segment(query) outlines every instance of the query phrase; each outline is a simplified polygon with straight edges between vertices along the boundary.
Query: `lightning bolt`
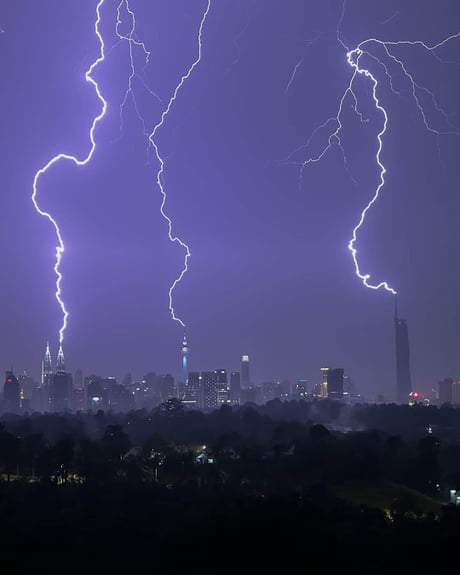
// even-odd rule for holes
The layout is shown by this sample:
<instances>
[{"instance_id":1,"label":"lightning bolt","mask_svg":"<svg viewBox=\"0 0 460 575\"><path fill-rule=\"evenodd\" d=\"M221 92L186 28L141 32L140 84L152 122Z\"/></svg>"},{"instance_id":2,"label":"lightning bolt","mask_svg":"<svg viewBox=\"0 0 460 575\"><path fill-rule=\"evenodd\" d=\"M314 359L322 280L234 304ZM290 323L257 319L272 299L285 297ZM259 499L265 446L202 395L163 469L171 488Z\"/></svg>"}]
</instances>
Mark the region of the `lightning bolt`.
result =
<instances>
[{"instance_id":1,"label":"lightning bolt","mask_svg":"<svg viewBox=\"0 0 460 575\"><path fill-rule=\"evenodd\" d=\"M44 174L53 166L62 160L72 161L76 166L82 166L87 164L91 159L96 149L95 132L97 126L104 116L107 109L107 103L101 93L98 85L92 75L95 69L105 58L105 47L104 42L99 30L99 26L101 21L101 9L105 0L99 0L96 7L96 19L94 27L95 33L98 39L100 48L98 57L90 66L85 74L86 82L92 85L101 104L101 111L93 120L90 130L89 135L91 145L88 154L83 159L79 159L75 156L64 153L61 153L55 156L44 166L37 171L33 180L33 192L31 198L37 213L47 218L54 228L57 238L57 242L54 269L56 277L56 287L55 296L62 313L62 322L59 331L59 344L62 345L65 331L67 326L68 312L62 296L61 284L63 277L60 268L61 262L65 249L62 233L57 222L50 213L40 208L38 201L38 184L41 177Z\"/></svg>"},{"instance_id":2,"label":"lightning bolt","mask_svg":"<svg viewBox=\"0 0 460 575\"><path fill-rule=\"evenodd\" d=\"M127 101L131 99L135 113L141 124L143 133L148 143L147 148L147 163L149 163L149 156L150 146L149 133L146 127L145 121L139 109L133 85L134 80L137 79L148 93L162 104L162 100L146 83L142 74L139 74L136 69L134 52L136 48L143 53L143 70L145 70L149 63L151 54L144 43L136 39L136 17L134 12L131 8L128 0L121 0L118 5L116 13L117 17L115 31L120 42L128 43L130 72L128 79L128 85L120 106L120 134L119 139L121 139L123 134L123 114ZM124 9L130 20L130 28L127 34L123 34L120 30L123 23L122 9Z\"/></svg>"},{"instance_id":3,"label":"lightning bolt","mask_svg":"<svg viewBox=\"0 0 460 575\"><path fill-rule=\"evenodd\" d=\"M348 244L357 276L367 288L377 290L382 288L393 294L397 293L386 281L370 282L370 274L363 272L360 267L356 245L358 233L364 224L367 214L379 198L385 183L386 168L382 161L383 141L388 126L389 116L379 97L380 85L376 75L362 61L366 58L375 62L383 70L391 92L400 97L400 92L395 89L389 65L398 66L409 83L411 95L425 128L436 136L439 153L439 135L460 135L460 129L450 122L449 116L438 103L433 92L417 83L402 59L396 57L391 50L395 47L408 46L417 46L429 52L439 63L460 65L458 62L449 62L440 58L436 51L451 41L460 37L460 31L432 45L418 40L384 41L374 38L366 39L350 50L341 38L340 29L345 10L345 1L337 28L337 40L346 51L346 61L353 71L346 88L339 101L337 113L315 129L305 144L297 148L285 159L285 163L300 165L299 188L303 186L303 174L308 165L319 162L335 146L339 147L343 155L345 168L347 168L346 157L340 137L343 127L342 117L344 108L348 101L361 122L368 122L359 111L359 99L355 90L355 84L359 76L370 82L373 106L382 118L382 125L376 136L377 148L375 159L379 174L378 183L369 201L362 211ZM434 109L444 120L449 129L439 130L431 125L419 96L423 92L431 102ZM327 140L318 154L307 154L306 158L300 162L293 159L301 151L307 151L317 135L326 132ZM387 62L370 52L375 45L383 49Z\"/></svg>"},{"instance_id":4,"label":"lightning bolt","mask_svg":"<svg viewBox=\"0 0 460 575\"><path fill-rule=\"evenodd\" d=\"M167 197L164 180L165 162L160 152L157 140L158 132L163 126L176 100L178 95L184 84L190 77L195 69L201 61L202 55L202 34L205 23L211 8L211 0L207 0L207 5L200 22L198 34L198 55L186 73L182 76L173 93L166 107L162 113L160 119L153 129L149 136L149 140L153 148L159 167L156 176L156 182L162 197L160 208L161 215L166 220L168 227L168 237L170 242L179 244L185 251L184 262L183 267L179 274L170 287L168 292L169 300L169 309L173 320L177 322L185 329L185 324L182 319L176 315L173 303L173 292L188 270L188 261L191 256L190 248L187 243L178 236L173 233L173 224L171 218L167 215L165 206Z\"/></svg>"}]
</instances>

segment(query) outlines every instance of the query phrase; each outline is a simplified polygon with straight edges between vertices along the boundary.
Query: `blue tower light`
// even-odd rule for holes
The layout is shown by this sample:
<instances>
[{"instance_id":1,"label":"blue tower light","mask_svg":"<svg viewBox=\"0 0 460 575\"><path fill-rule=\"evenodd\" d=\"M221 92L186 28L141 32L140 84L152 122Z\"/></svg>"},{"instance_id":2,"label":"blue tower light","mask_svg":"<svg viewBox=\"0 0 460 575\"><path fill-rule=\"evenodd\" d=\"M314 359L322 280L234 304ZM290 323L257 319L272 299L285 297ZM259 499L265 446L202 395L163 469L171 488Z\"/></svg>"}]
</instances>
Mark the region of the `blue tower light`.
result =
<instances>
[{"instance_id":1,"label":"blue tower light","mask_svg":"<svg viewBox=\"0 0 460 575\"><path fill-rule=\"evenodd\" d=\"M188 383L188 363L189 345L188 345L185 333L184 334L183 340L181 348L182 358L182 364L184 380L185 383Z\"/></svg>"}]
</instances>

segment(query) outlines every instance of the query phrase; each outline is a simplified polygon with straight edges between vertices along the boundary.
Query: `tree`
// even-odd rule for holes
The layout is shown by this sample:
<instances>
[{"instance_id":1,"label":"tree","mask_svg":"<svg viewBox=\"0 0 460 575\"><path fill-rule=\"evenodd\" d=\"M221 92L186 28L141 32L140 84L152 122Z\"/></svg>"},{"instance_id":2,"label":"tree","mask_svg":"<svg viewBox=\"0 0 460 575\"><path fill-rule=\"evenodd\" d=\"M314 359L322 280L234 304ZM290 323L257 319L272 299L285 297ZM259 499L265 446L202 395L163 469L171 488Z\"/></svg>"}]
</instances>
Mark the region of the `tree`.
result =
<instances>
[{"instance_id":1,"label":"tree","mask_svg":"<svg viewBox=\"0 0 460 575\"><path fill-rule=\"evenodd\" d=\"M103 438L101 441L101 446L109 461L116 463L120 461L123 456L128 452L131 446L131 442L128 435L123 430L123 425L108 425Z\"/></svg>"},{"instance_id":2,"label":"tree","mask_svg":"<svg viewBox=\"0 0 460 575\"><path fill-rule=\"evenodd\" d=\"M56 476L58 480L63 483L67 483L69 473L74 462L75 440L70 436L65 436L58 441L53 450L54 452L57 469Z\"/></svg>"},{"instance_id":3,"label":"tree","mask_svg":"<svg viewBox=\"0 0 460 575\"><path fill-rule=\"evenodd\" d=\"M329 431L324 425L320 424L314 424L310 429L310 436L313 443L316 443L330 436L330 432Z\"/></svg>"},{"instance_id":4,"label":"tree","mask_svg":"<svg viewBox=\"0 0 460 575\"><path fill-rule=\"evenodd\" d=\"M3 427L0 431L0 463L7 475L7 481L10 481L11 474L13 471L17 471L20 459L21 449L21 441L15 436L3 430Z\"/></svg>"},{"instance_id":5,"label":"tree","mask_svg":"<svg viewBox=\"0 0 460 575\"><path fill-rule=\"evenodd\" d=\"M176 417L182 414L184 410L184 405L180 399L176 398L171 398L160 404L157 408L157 412L161 414Z\"/></svg>"}]
</instances>

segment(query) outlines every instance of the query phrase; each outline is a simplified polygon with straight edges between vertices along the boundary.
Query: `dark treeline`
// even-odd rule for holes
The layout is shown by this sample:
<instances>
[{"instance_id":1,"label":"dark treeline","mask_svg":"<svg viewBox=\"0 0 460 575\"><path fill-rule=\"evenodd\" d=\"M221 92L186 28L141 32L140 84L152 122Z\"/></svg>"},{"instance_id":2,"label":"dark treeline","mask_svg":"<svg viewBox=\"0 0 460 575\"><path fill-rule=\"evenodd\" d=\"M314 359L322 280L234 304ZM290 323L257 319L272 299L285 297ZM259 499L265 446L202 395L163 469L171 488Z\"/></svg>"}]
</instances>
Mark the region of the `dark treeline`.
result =
<instances>
[{"instance_id":1,"label":"dark treeline","mask_svg":"<svg viewBox=\"0 0 460 575\"><path fill-rule=\"evenodd\" d=\"M455 434L460 431L460 410L444 407L377 405L343 406L333 401L270 403L263 407L247 406L236 409L225 406L211 414L185 410L179 401L172 400L150 412L4 416L0 428L0 516L2 523L2 550L0 564L9 573L30 571L49 574L60 566L70 573L105 568L117 573L136 568L158 573L225 573L275 569L289 573L329 573L346 566L358 573L371 569L377 573L412 567L423 573L439 568L442 555L425 553L435 545L448 549L460 527L460 511L448 503L449 489L460 489L460 445Z\"/></svg>"}]
</instances>

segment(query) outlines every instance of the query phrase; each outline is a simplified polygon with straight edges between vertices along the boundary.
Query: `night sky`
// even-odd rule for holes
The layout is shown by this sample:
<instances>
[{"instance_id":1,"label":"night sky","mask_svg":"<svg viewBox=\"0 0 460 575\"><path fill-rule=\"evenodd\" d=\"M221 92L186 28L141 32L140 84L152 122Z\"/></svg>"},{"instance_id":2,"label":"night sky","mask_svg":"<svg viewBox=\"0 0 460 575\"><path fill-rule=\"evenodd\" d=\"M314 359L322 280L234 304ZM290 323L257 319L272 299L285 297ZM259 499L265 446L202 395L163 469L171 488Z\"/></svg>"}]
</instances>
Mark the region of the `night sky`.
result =
<instances>
[{"instance_id":1,"label":"night sky","mask_svg":"<svg viewBox=\"0 0 460 575\"><path fill-rule=\"evenodd\" d=\"M343 367L363 394L393 396L395 385L393 298L388 292L367 290L356 276L347 245L360 214L378 186L377 138L383 119L372 103L371 82L361 79L356 84L364 121L360 122L349 99L344 107L342 141L347 158L348 173L339 147L333 146L320 163L308 166L299 187L299 166L284 161L293 151L306 143L317 126L335 115L352 73L336 31L343 7L340 0L214 0L203 31L203 58L181 91L156 139L165 162L166 211L173 220L173 231L191 246L190 270L174 293L176 313L187 325L191 370L239 369L241 354L249 354L253 382L305 377L314 385L322 366ZM166 222L161 216L154 155L147 164L147 140L129 99L125 107L121 134L120 109L129 76L128 44L115 42L116 0L104 1L101 28L108 57L93 73L108 104L108 113L96 130L97 150L91 162L82 168L61 161L39 181L39 203L58 220L65 242L62 290L70 314L64 344L68 369L121 377L130 371L136 379L149 371L180 373L181 326L169 317L168 289L182 268L184 250L168 241ZM0 365L30 371L37 379L47 338L56 356L61 313L54 297L55 232L49 222L35 212L31 199L33 175L60 151L82 157L88 153L90 124L101 108L92 86L85 82L85 72L98 55L100 46L94 32L97 0L3 0L0 9L1 118L0 226ZM367 59L379 82L378 95L389 116L381 158L387 169L386 184L357 237L361 268L377 282L388 281L398 292L400 315L408 319L413 387L428 390L444 377L460 378L460 224L460 137L454 134L437 136L425 128L406 77L386 60L393 74L393 94L382 67ZM152 53L143 78L160 102L135 79L137 101L149 132L158 121L178 82L196 58L198 28L207 3L203 0L130 0L137 17L137 36ZM342 40L351 48L370 37L389 41L420 40L432 45L460 30L460 3L456 0L347 0L341 26ZM418 92L432 129L460 132L460 39L454 39L436 53L446 64L419 47L392 47L419 85L431 91L447 116L437 111L427 91ZM320 153L329 133L319 132L311 142L310 153ZM384 57L382 49L375 47L372 55ZM141 52L136 61L142 74Z\"/></svg>"}]
</instances>

